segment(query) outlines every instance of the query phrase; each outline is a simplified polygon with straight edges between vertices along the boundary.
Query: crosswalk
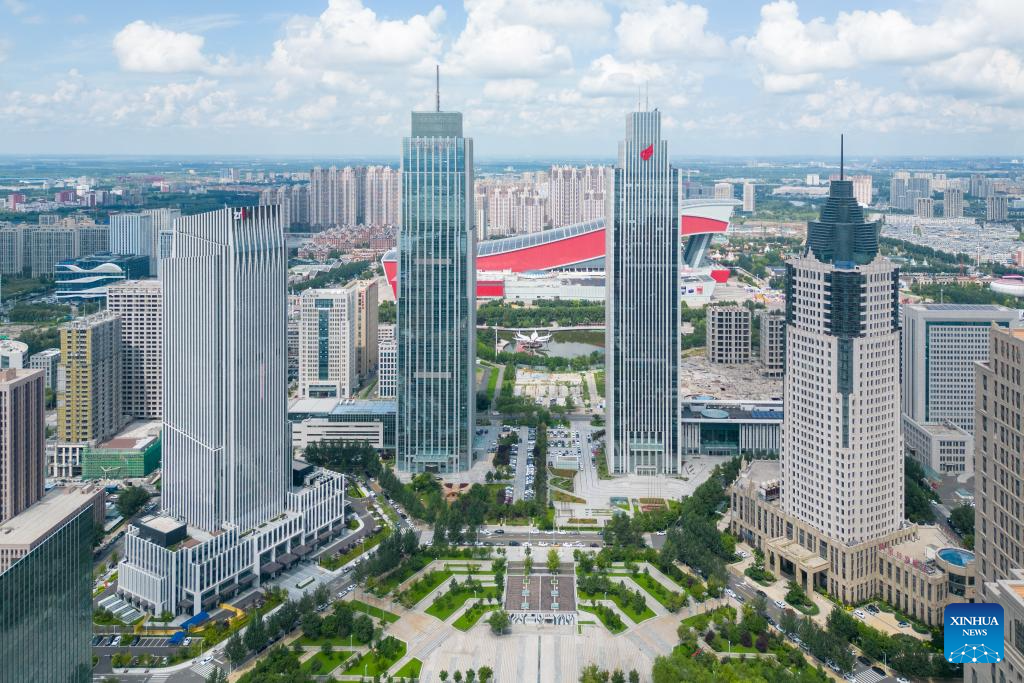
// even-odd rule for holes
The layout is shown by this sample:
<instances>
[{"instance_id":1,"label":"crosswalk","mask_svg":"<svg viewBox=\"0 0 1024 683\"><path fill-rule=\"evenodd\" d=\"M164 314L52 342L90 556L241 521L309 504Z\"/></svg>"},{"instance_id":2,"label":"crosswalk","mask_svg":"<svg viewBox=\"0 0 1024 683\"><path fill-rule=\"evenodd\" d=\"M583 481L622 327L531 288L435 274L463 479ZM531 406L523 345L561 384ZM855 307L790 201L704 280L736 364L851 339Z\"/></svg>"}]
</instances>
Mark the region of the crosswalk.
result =
<instances>
[{"instance_id":1,"label":"crosswalk","mask_svg":"<svg viewBox=\"0 0 1024 683\"><path fill-rule=\"evenodd\" d=\"M855 678L856 683L876 683L884 678L884 677L872 669L869 668L857 674Z\"/></svg>"},{"instance_id":2,"label":"crosswalk","mask_svg":"<svg viewBox=\"0 0 1024 683\"><path fill-rule=\"evenodd\" d=\"M191 671L203 677L203 679L208 678L215 668L219 668L214 660L209 661L211 662L197 664L191 667Z\"/></svg>"}]
</instances>

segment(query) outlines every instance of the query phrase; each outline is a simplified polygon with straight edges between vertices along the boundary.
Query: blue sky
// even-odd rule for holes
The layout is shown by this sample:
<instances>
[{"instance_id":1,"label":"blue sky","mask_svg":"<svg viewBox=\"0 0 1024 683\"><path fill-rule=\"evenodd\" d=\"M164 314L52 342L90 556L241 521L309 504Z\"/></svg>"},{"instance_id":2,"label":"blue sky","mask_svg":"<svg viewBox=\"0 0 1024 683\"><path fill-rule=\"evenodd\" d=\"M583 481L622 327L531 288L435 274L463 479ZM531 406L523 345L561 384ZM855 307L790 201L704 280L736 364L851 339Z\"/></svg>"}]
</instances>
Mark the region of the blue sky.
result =
<instances>
[{"instance_id":1,"label":"blue sky","mask_svg":"<svg viewBox=\"0 0 1024 683\"><path fill-rule=\"evenodd\" d=\"M752 158L786 154L833 154L838 133L845 130L850 152L857 155L1024 155L1024 49L1018 35L1024 20L1024 1L1002 0L827 2L823 0L718 0L701 3L666 0L477 0L432 2L348 0L126 2L76 3L47 0L0 0L0 153L395 155L408 126L408 110L433 105L433 64L442 64L442 107L462 110L478 156L611 157L622 134L623 114L636 106L636 89L649 82L651 107L659 106L673 155L726 155Z\"/></svg>"}]
</instances>

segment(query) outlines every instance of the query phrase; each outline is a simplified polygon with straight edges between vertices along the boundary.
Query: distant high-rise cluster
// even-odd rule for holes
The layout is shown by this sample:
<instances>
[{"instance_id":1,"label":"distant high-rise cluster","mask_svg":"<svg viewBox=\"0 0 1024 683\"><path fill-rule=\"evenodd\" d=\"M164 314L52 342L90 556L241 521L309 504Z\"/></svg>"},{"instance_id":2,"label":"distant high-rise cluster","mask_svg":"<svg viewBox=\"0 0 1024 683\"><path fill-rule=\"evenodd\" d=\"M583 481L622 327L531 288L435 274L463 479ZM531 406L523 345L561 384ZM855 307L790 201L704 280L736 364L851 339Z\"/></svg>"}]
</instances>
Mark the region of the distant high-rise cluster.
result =
<instances>
[{"instance_id":1,"label":"distant high-rise cluster","mask_svg":"<svg viewBox=\"0 0 1024 683\"><path fill-rule=\"evenodd\" d=\"M310 205L309 186L301 184L291 184L262 190L260 194L259 205L276 205L280 207L281 220L283 228L287 231L294 226L306 225L310 224Z\"/></svg>"},{"instance_id":2,"label":"distant high-rise cluster","mask_svg":"<svg viewBox=\"0 0 1024 683\"><path fill-rule=\"evenodd\" d=\"M89 218L69 217L57 220L52 216L43 215L38 225L0 223L0 275L21 275L28 270L32 277L53 276L57 263L110 250L110 231L108 226L97 224Z\"/></svg>"},{"instance_id":3,"label":"distant high-rise cluster","mask_svg":"<svg viewBox=\"0 0 1024 683\"><path fill-rule=\"evenodd\" d=\"M872 202L873 186L873 179L871 175L844 175L845 180L852 182L854 197L862 207L870 206ZM829 182L841 179L839 174L832 174L829 178Z\"/></svg>"},{"instance_id":4,"label":"distant high-rise cluster","mask_svg":"<svg viewBox=\"0 0 1024 683\"><path fill-rule=\"evenodd\" d=\"M514 234L539 232L546 227L546 200L537 186L530 182L489 179L476 182L475 189L476 227L478 240Z\"/></svg>"},{"instance_id":5,"label":"distant high-rise cluster","mask_svg":"<svg viewBox=\"0 0 1024 683\"><path fill-rule=\"evenodd\" d=\"M594 220L605 216L605 203L606 191L613 171L612 167L589 165L581 167L555 165L550 168L548 197L550 222L552 227L556 228Z\"/></svg>"},{"instance_id":6,"label":"distant high-rise cluster","mask_svg":"<svg viewBox=\"0 0 1024 683\"><path fill-rule=\"evenodd\" d=\"M933 178L931 173L915 173L912 178L910 173L905 171L896 171L890 182L890 206L895 209L916 211L918 206L917 199L931 199Z\"/></svg>"},{"instance_id":7,"label":"distant high-rise cluster","mask_svg":"<svg viewBox=\"0 0 1024 683\"><path fill-rule=\"evenodd\" d=\"M400 223L401 171L383 166L331 168L314 167L311 171L308 195L309 209L309 225L320 228L336 226L347 227L359 225L396 225Z\"/></svg>"}]
</instances>

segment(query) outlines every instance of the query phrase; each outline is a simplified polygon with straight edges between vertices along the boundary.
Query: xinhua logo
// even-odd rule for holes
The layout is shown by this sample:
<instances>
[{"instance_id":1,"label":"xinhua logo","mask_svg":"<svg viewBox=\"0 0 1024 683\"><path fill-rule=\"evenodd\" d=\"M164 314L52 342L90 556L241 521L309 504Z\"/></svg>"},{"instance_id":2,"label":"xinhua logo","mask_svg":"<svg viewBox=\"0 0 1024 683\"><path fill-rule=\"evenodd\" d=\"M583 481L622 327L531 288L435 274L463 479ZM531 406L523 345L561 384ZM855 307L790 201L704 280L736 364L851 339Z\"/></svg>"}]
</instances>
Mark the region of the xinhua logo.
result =
<instances>
[{"instance_id":1,"label":"xinhua logo","mask_svg":"<svg viewBox=\"0 0 1024 683\"><path fill-rule=\"evenodd\" d=\"M944 614L944 645L946 660L952 663L994 663L1001 662L1004 644L1004 613L1001 605L989 603L953 603L946 607Z\"/></svg>"}]
</instances>

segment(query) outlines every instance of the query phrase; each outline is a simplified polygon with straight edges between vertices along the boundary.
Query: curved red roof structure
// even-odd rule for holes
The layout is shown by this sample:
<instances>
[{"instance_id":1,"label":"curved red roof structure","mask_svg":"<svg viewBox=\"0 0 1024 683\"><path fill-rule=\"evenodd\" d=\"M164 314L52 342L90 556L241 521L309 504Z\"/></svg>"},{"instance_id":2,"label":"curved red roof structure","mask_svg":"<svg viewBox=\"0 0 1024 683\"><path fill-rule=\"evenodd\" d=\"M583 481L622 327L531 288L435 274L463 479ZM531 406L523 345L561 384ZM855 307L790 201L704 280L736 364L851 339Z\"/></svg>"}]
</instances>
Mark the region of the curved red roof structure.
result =
<instances>
[{"instance_id":1,"label":"curved red roof structure","mask_svg":"<svg viewBox=\"0 0 1024 683\"><path fill-rule=\"evenodd\" d=\"M507 271L520 272L551 270L604 270L606 223L602 218L591 221L534 233L477 243L477 271L490 273ZM707 269L711 277L718 282L727 281L729 269L711 267L705 262L707 249L715 235L727 232L732 211L740 202L730 199L697 199L680 202L680 233L685 242L683 261L690 270ZM389 283L397 297L397 249L390 249L381 259ZM478 281L478 295L485 298L494 297L498 290L496 281L492 278Z\"/></svg>"}]
</instances>

